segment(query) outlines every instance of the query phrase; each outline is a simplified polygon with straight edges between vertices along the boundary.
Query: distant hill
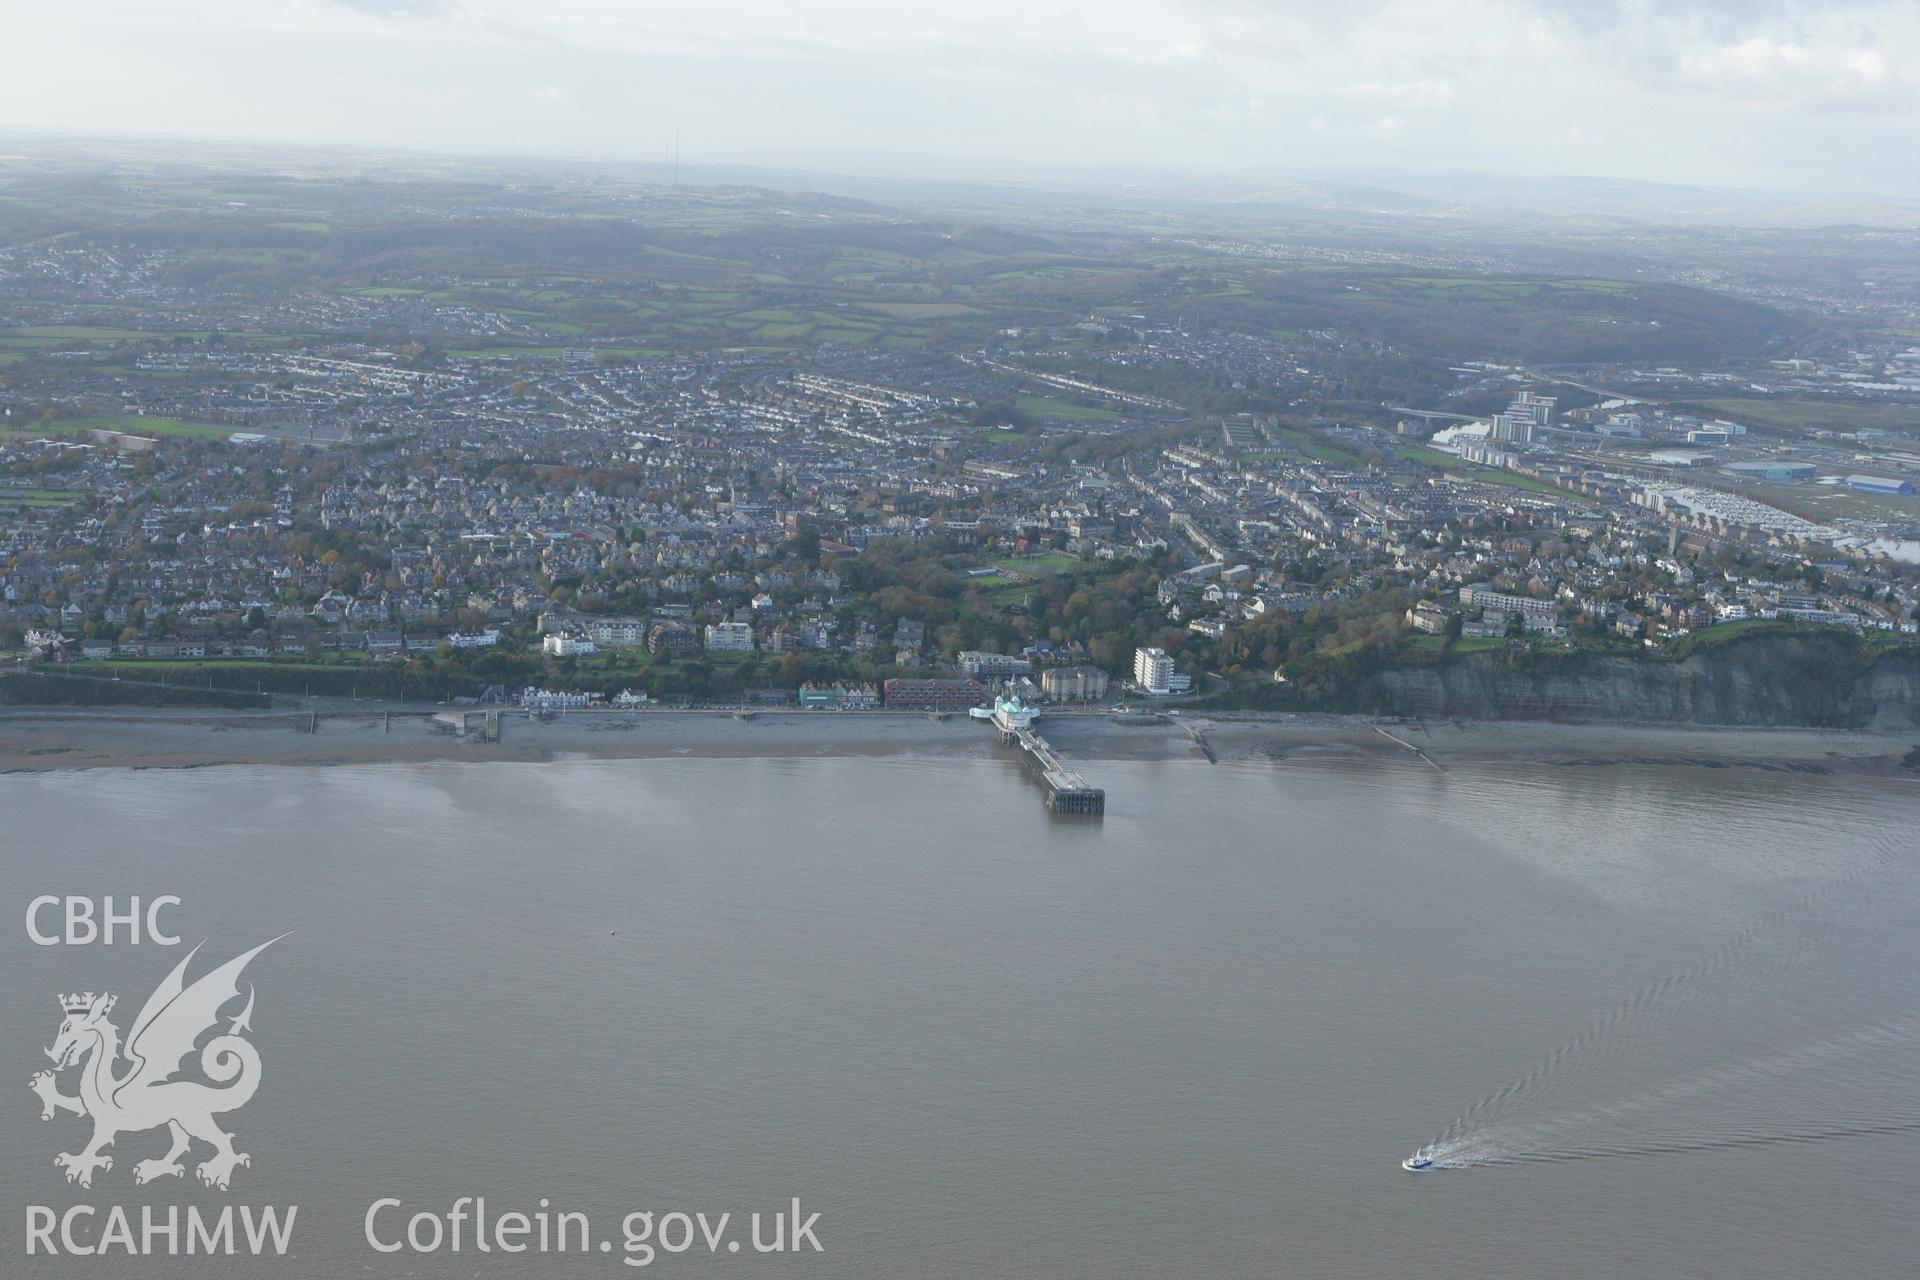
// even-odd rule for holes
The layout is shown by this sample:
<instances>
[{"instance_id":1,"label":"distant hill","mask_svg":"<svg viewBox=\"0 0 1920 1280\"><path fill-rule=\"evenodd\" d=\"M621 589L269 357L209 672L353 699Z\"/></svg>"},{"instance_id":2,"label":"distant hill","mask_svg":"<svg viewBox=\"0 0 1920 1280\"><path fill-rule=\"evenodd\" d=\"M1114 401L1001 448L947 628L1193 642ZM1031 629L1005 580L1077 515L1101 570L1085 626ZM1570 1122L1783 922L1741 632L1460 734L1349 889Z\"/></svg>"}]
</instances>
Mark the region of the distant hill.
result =
<instances>
[{"instance_id":1,"label":"distant hill","mask_svg":"<svg viewBox=\"0 0 1920 1280\"><path fill-rule=\"evenodd\" d=\"M1775 308L1683 285L1539 276L1417 275L1405 272L1277 270L1248 278L1246 295L1182 300L1187 320L1251 332L1330 328L1376 336L1417 353L1451 361L1473 358L1529 363L1651 361L1703 361L1762 353L1807 325Z\"/></svg>"}]
</instances>

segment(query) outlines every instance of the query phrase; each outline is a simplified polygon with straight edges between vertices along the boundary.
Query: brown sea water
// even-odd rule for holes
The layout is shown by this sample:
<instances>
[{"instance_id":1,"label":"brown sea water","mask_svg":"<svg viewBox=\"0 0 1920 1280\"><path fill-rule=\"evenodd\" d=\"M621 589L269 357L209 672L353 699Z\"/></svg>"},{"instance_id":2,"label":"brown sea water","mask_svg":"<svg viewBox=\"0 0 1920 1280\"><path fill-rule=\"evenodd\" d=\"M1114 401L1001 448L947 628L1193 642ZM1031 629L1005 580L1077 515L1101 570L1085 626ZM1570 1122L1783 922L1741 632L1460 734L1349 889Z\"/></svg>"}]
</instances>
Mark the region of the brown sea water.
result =
<instances>
[{"instance_id":1,"label":"brown sea water","mask_svg":"<svg viewBox=\"0 0 1920 1280\"><path fill-rule=\"evenodd\" d=\"M0 1275L553 1276L630 1274L620 1255L378 1254L362 1240L362 1215L379 1196L442 1212L460 1195L486 1195L494 1213L538 1204L590 1212L598 1240L629 1210L819 1210L820 1256L659 1256L648 1273L850 1276L1879 1276L1911 1273L1920 1255L1912 1188L1920 1181L1920 793L1910 784L1736 771L1592 768L1092 762L1086 771L1111 797L1104 821L1049 819L1032 780L1009 760L878 759L641 761L74 773L0 777L1 1026L15 1092L0 1112ZM121 1028L186 947L36 947L23 925L35 895L181 896L166 922L203 950L194 973L290 930L250 967L263 1085L226 1123L253 1158L226 1195L180 1178L134 1187L132 1165L165 1149L163 1132L124 1135L90 1191L67 1185L52 1162L87 1132L72 1115L44 1123L27 1085L58 1025L57 991L113 989ZM300 1205L292 1257L263 1261L28 1259L26 1205ZM1397 1162L1440 1137L1467 1168L1410 1175Z\"/></svg>"}]
</instances>

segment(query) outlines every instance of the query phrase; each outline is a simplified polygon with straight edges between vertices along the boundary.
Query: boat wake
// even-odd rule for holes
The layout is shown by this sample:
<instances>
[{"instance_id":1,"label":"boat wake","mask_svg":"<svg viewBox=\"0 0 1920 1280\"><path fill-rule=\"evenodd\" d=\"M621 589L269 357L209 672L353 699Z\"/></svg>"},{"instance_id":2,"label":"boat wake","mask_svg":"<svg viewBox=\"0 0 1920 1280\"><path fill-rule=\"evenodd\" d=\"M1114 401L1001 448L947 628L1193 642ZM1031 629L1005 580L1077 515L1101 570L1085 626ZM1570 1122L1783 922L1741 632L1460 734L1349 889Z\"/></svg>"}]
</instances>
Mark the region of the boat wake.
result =
<instances>
[{"instance_id":1,"label":"boat wake","mask_svg":"<svg viewBox=\"0 0 1920 1280\"><path fill-rule=\"evenodd\" d=\"M1845 1031L1828 1025L1832 1010L1821 996L1821 974L1806 972L1815 955L1845 935L1854 912L1873 909L1878 896L1858 895L1839 903L1836 891L1859 886L1869 871L1806 892L1758 917L1683 970L1651 980L1538 1061L1530 1071L1467 1107L1435 1138L1401 1163L1411 1171L1693 1152L1781 1143L1814 1143L1920 1130L1920 1081L1912 1068L1920 1042L1920 1017L1905 1017ZM1789 1027L1814 1037L1787 1051L1760 1051L1638 1087L1627 1082L1650 1071L1669 1072L1710 1044L1724 1052L1751 1037L1753 1027L1774 1035ZM1569 1107L1571 1096L1610 1092L1606 1080L1625 1088L1608 1100Z\"/></svg>"},{"instance_id":2,"label":"boat wake","mask_svg":"<svg viewBox=\"0 0 1920 1280\"><path fill-rule=\"evenodd\" d=\"M1920 1133L1920 1117L1857 1125L1733 1134L1679 1141L1537 1150L1505 1148L1498 1140L1475 1141L1428 1149L1422 1153L1422 1169L1460 1169L1515 1164L1537 1164L1626 1157L1645 1157L1786 1144L1808 1144L1904 1133Z\"/></svg>"},{"instance_id":3,"label":"boat wake","mask_svg":"<svg viewBox=\"0 0 1920 1280\"><path fill-rule=\"evenodd\" d=\"M1825 931L1805 927L1830 898L1862 877L1852 876L1814 889L1770 911L1721 942L1713 951L1686 969L1652 979L1537 1062L1530 1071L1464 1109L1430 1146L1450 1142L1551 1095L1573 1069L1589 1069L1606 1059L1621 1042L1649 1035L1685 1019L1689 1011L1706 1002L1724 998L1731 990L1771 984L1807 964L1825 940Z\"/></svg>"}]
</instances>

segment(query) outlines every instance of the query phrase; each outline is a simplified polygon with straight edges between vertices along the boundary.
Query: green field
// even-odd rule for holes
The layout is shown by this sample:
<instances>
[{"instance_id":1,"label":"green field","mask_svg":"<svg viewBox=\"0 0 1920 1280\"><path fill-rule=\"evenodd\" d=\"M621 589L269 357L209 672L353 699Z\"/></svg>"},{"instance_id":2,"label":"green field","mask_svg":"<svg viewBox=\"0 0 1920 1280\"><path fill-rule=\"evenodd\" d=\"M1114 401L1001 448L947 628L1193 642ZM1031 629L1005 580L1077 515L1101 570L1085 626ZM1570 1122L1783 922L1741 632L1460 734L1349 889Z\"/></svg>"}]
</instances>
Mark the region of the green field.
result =
<instances>
[{"instance_id":1,"label":"green field","mask_svg":"<svg viewBox=\"0 0 1920 1280\"><path fill-rule=\"evenodd\" d=\"M224 439L237 429L203 424L191 424L178 419L135 415L103 415L95 417L57 421L44 425L40 430L50 433L69 434L101 429L135 435L203 439Z\"/></svg>"},{"instance_id":2,"label":"green field","mask_svg":"<svg viewBox=\"0 0 1920 1280\"><path fill-rule=\"evenodd\" d=\"M0 329L0 342L7 345L48 346L69 342L110 342L142 340L167 336L156 332L121 328L88 326L50 325Z\"/></svg>"},{"instance_id":3,"label":"green field","mask_svg":"<svg viewBox=\"0 0 1920 1280\"><path fill-rule=\"evenodd\" d=\"M1063 552L1051 552L1029 557L1008 557L990 562L992 566L1008 573L1023 573L1036 576L1047 576L1064 572L1081 566L1083 562L1076 557Z\"/></svg>"},{"instance_id":4,"label":"green field","mask_svg":"<svg viewBox=\"0 0 1920 1280\"><path fill-rule=\"evenodd\" d=\"M1502 470L1468 469L1458 473L1469 479L1544 495L1584 502L1590 502L1594 500L1586 495L1571 492L1533 478Z\"/></svg>"},{"instance_id":5,"label":"green field","mask_svg":"<svg viewBox=\"0 0 1920 1280\"><path fill-rule=\"evenodd\" d=\"M1920 434L1920 419L1910 407L1894 404L1860 404L1847 402L1766 397L1726 397L1685 403L1682 407L1699 407L1714 415L1747 425L1778 430L1802 430L1810 428L1849 430L1866 427Z\"/></svg>"},{"instance_id":6,"label":"green field","mask_svg":"<svg viewBox=\"0 0 1920 1280\"><path fill-rule=\"evenodd\" d=\"M55 508L69 505L86 495L80 491L35 489L0 486L0 506L42 508Z\"/></svg>"},{"instance_id":7,"label":"green field","mask_svg":"<svg viewBox=\"0 0 1920 1280\"><path fill-rule=\"evenodd\" d=\"M1406 642L1406 647L1413 652L1459 654L1506 647L1507 641L1503 638L1475 637L1458 637L1449 644L1446 636L1422 634L1410 637Z\"/></svg>"},{"instance_id":8,"label":"green field","mask_svg":"<svg viewBox=\"0 0 1920 1280\"><path fill-rule=\"evenodd\" d=\"M1350 466L1357 466L1361 460L1358 456L1326 441L1316 434L1297 428L1279 428L1279 434L1309 458L1317 461L1337 463Z\"/></svg>"},{"instance_id":9,"label":"green field","mask_svg":"<svg viewBox=\"0 0 1920 1280\"><path fill-rule=\"evenodd\" d=\"M1468 297L1478 301L1509 302L1537 299L1555 293L1626 294L1631 287L1626 282L1594 279L1514 279L1472 276L1454 277L1403 277L1392 277L1393 285L1438 299L1456 299Z\"/></svg>"},{"instance_id":10,"label":"green field","mask_svg":"<svg viewBox=\"0 0 1920 1280\"><path fill-rule=\"evenodd\" d=\"M526 347L494 346L450 350L445 354L459 358L560 358L568 348L554 346L532 346ZM669 354L668 348L628 347L593 347L594 355L628 359Z\"/></svg>"},{"instance_id":11,"label":"green field","mask_svg":"<svg viewBox=\"0 0 1920 1280\"><path fill-rule=\"evenodd\" d=\"M1393 451L1395 456L1404 460L1442 469L1461 478L1584 502L1594 501L1589 496L1572 492L1530 477L1507 471L1480 467L1465 462L1456 456L1425 448L1407 448Z\"/></svg>"},{"instance_id":12,"label":"green field","mask_svg":"<svg viewBox=\"0 0 1920 1280\"><path fill-rule=\"evenodd\" d=\"M330 671L350 670L366 664L341 660L317 661L290 658L280 659L214 657L210 658L125 658L91 660L86 663L86 671L125 673L135 675L144 672L150 674L186 669L230 670L257 669Z\"/></svg>"},{"instance_id":13,"label":"green field","mask_svg":"<svg viewBox=\"0 0 1920 1280\"><path fill-rule=\"evenodd\" d=\"M1743 619L1714 624L1689 633L1696 644L1713 642L1761 629L1771 629L1792 628L1793 622L1767 619Z\"/></svg>"},{"instance_id":14,"label":"green field","mask_svg":"<svg viewBox=\"0 0 1920 1280\"><path fill-rule=\"evenodd\" d=\"M982 314L981 309L963 304L943 303L865 303L863 309L897 319L935 319Z\"/></svg>"},{"instance_id":15,"label":"green field","mask_svg":"<svg viewBox=\"0 0 1920 1280\"><path fill-rule=\"evenodd\" d=\"M1023 604L1033 595L1035 583L1029 581L1006 583L980 591L980 602L990 609L1004 611L1010 606Z\"/></svg>"},{"instance_id":16,"label":"green field","mask_svg":"<svg viewBox=\"0 0 1920 1280\"><path fill-rule=\"evenodd\" d=\"M802 291L785 275L745 270L746 264L643 245L639 257L626 260L623 270L645 277L657 270L663 279L649 282L575 275L508 278L484 284L433 288L366 283L345 290L368 300L415 298L430 302L462 305L509 316L550 339L627 340L634 345L612 348L596 345L597 352L626 350L644 355L721 346L778 350L823 343L912 347L924 344L929 330L914 319L935 313L974 314L974 309L962 306L889 314L890 306L869 304L861 293L892 284L886 277L914 272L917 264L904 258L855 289L825 265L826 278L813 283L834 286L824 297ZM550 356L559 349L531 342L527 347L479 346L450 350L457 357L508 355ZM698 278L705 287L689 287Z\"/></svg>"},{"instance_id":17,"label":"green field","mask_svg":"<svg viewBox=\"0 0 1920 1280\"><path fill-rule=\"evenodd\" d=\"M1037 418L1048 418L1072 421L1094 421L1107 422L1117 420L1119 415L1106 409L1083 406L1048 396L1021 394L1016 397L1015 404L1019 410Z\"/></svg>"},{"instance_id":18,"label":"green field","mask_svg":"<svg viewBox=\"0 0 1920 1280\"><path fill-rule=\"evenodd\" d=\"M447 355L459 358L492 358L496 357L559 358L564 355L565 348L554 346L544 347L494 347L455 349L447 351Z\"/></svg>"},{"instance_id":19,"label":"green field","mask_svg":"<svg viewBox=\"0 0 1920 1280\"><path fill-rule=\"evenodd\" d=\"M1798 625L1789 620L1763 619L1745 619L1714 624L1691 632L1674 641L1670 649L1675 656L1683 657L1701 648L1721 644L1752 632L1792 630Z\"/></svg>"}]
</instances>

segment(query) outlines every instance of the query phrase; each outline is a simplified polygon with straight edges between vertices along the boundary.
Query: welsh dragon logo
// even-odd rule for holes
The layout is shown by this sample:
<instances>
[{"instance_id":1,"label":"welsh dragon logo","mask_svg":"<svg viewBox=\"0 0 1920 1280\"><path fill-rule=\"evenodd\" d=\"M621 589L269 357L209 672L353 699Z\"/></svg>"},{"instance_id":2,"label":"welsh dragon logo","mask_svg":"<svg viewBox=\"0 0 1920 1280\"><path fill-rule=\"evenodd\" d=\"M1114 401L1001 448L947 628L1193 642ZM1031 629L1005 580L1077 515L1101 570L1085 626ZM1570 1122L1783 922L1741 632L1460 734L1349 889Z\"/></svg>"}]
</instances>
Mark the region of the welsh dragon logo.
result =
<instances>
[{"instance_id":1,"label":"welsh dragon logo","mask_svg":"<svg viewBox=\"0 0 1920 1280\"><path fill-rule=\"evenodd\" d=\"M245 1006L223 1033L213 1035L198 1051L200 1072L212 1083L176 1078L206 1032L218 1030L221 1009L239 996L238 978L251 960L278 939L273 938L186 985L185 973L199 946L188 953L146 1001L123 1045L118 1027L109 1019L118 998L90 992L58 997L64 1016L53 1046L44 1051L56 1067L34 1074L30 1084L43 1103L43 1122L64 1111L94 1119L92 1140L80 1151L55 1156L68 1181L90 1188L95 1171L111 1171L114 1159L104 1153L120 1134L167 1127L172 1145L163 1157L138 1161L134 1171L136 1184L185 1173L182 1161L195 1140L210 1145L214 1153L195 1170L202 1184L227 1190L235 1168L252 1164L250 1156L235 1149L232 1136L214 1118L240 1109L253 1097L262 1076L258 1051L247 1038L255 998L250 983ZM79 1093L72 1097L59 1092L56 1073L79 1067Z\"/></svg>"}]
</instances>

